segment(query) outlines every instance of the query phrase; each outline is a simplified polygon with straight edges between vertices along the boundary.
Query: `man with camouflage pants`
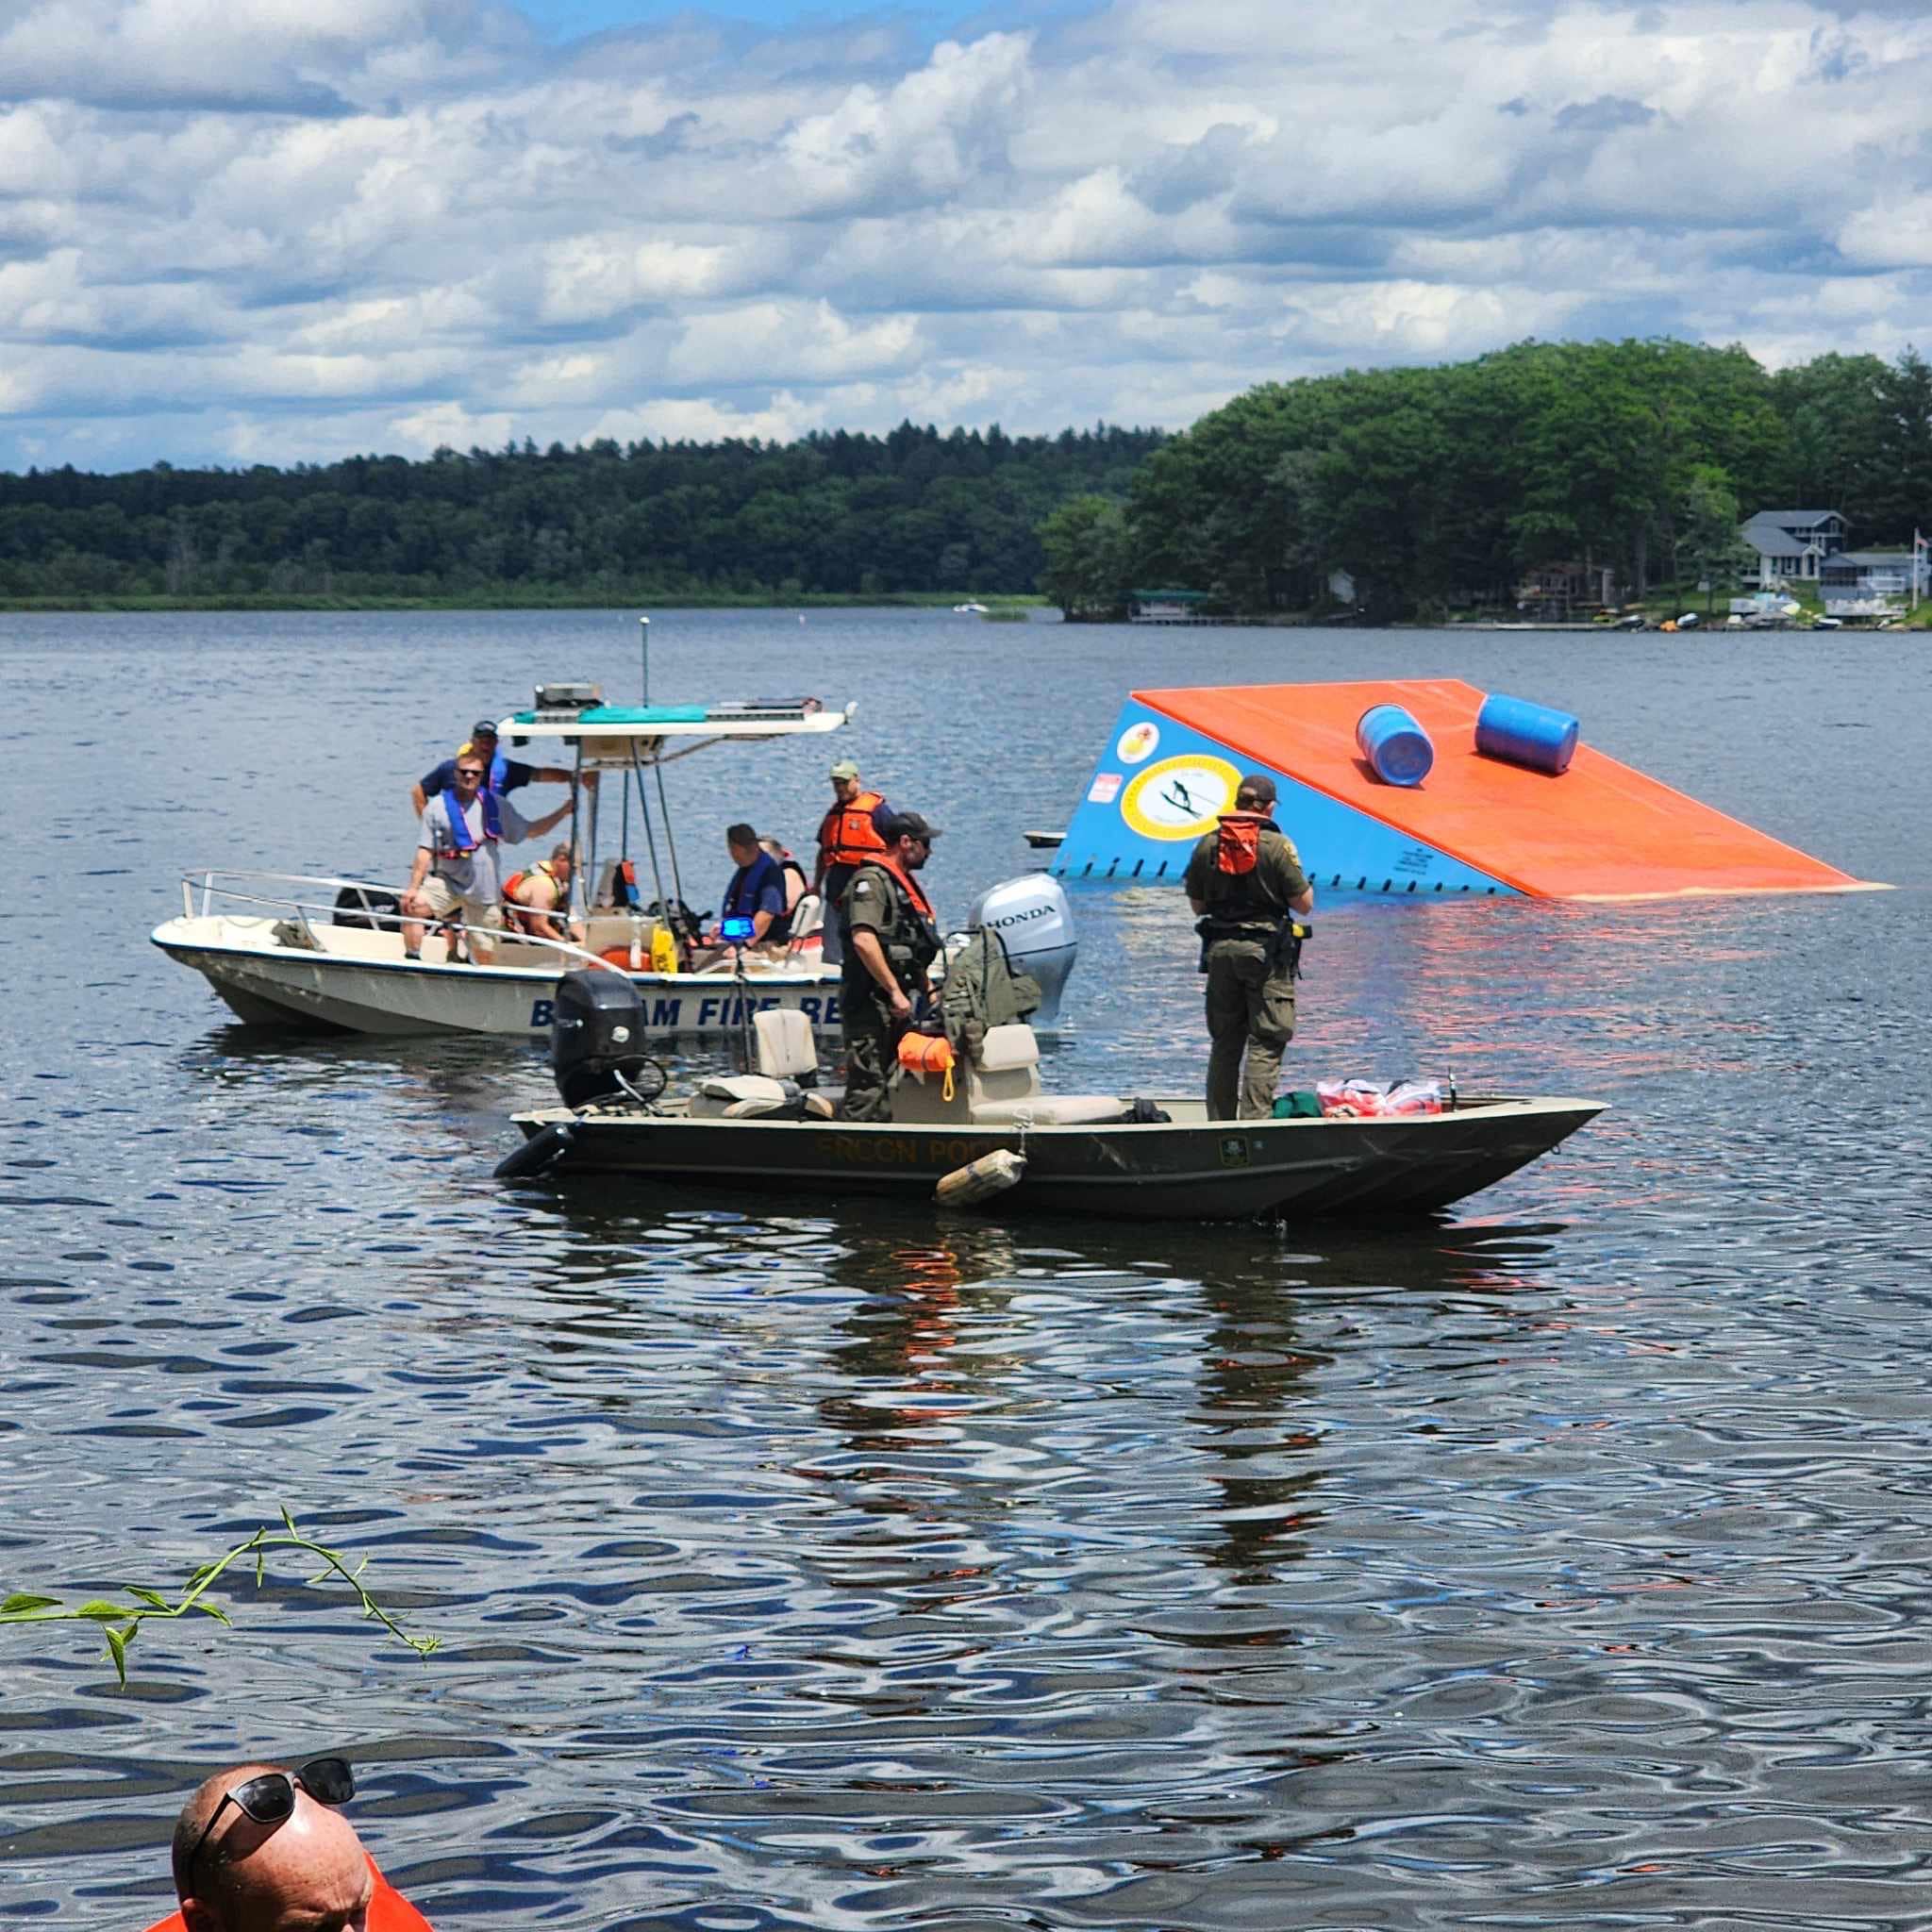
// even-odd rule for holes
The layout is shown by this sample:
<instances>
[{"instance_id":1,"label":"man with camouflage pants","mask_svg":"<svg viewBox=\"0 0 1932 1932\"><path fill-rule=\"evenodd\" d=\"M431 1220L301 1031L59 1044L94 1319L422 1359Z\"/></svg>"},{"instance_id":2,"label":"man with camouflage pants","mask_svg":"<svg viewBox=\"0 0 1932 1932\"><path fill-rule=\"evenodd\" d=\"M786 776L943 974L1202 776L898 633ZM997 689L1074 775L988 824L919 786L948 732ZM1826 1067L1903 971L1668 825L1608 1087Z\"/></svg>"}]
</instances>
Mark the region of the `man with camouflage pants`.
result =
<instances>
[{"instance_id":1,"label":"man with camouflage pants","mask_svg":"<svg viewBox=\"0 0 1932 1932\"><path fill-rule=\"evenodd\" d=\"M1251 772L1240 779L1233 811L1221 816L1218 828L1197 841L1183 881L1203 943L1202 969L1207 974L1206 1012L1211 1045L1207 1082L1208 1112L1214 1120L1270 1116L1283 1052L1295 1028L1293 918L1312 911L1313 894L1293 844L1280 832L1272 816L1277 788L1268 774Z\"/></svg>"},{"instance_id":2,"label":"man with camouflage pants","mask_svg":"<svg viewBox=\"0 0 1932 1932\"><path fill-rule=\"evenodd\" d=\"M890 1120L890 1079L900 1036L913 1018L914 1000L926 985L926 970L942 946L930 905L917 878L940 832L915 812L895 813L879 827L887 849L858 867L846 888L843 905L850 942L842 966L841 1007L848 1066L843 1118L855 1121Z\"/></svg>"}]
</instances>

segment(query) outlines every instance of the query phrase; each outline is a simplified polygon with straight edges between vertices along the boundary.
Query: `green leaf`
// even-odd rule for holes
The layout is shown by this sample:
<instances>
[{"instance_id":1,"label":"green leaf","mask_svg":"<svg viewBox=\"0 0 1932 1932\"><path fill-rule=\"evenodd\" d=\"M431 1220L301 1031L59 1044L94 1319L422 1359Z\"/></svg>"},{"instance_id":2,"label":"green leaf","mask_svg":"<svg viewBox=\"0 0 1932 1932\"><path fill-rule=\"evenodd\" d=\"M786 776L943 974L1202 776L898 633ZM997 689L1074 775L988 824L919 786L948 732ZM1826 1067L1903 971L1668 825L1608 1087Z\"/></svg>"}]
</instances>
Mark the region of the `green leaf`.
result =
<instances>
[{"instance_id":1,"label":"green leaf","mask_svg":"<svg viewBox=\"0 0 1932 1932\"><path fill-rule=\"evenodd\" d=\"M22 1613L47 1607L58 1607L59 1600L49 1597L24 1592L8 1594L0 1604L0 1616Z\"/></svg>"},{"instance_id":2,"label":"green leaf","mask_svg":"<svg viewBox=\"0 0 1932 1932\"><path fill-rule=\"evenodd\" d=\"M96 1599L79 1607L73 1614L77 1618L98 1621L120 1621L127 1615L127 1607L104 1600Z\"/></svg>"},{"instance_id":3,"label":"green leaf","mask_svg":"<svg viewBox=\"0 0 1932 1932\"><path fill-rule=\"evenodd\" d=\"M197 1600L193 1607L196 1610L210 1617L225 1626L231 1626L231 1620L223 1608L218 1605L206 1600Z\"/></svg>"},{"instance_id":4,"label":"green leaf","mask_svg":"<svg viewBox=\"0 0 1932 1932\"><path fill-rule=\"evenodd\" d=\"M136 1626L130 1625L125 1632L116 1629L110 1625L105 1629L104 1634L116 1669L120 1685L125 1688L127 1682L125 1660L126 1645Z\"/></svg>"},{"instance_id":5,"label":"green leaf","mask_svg":"<svg viewBox=\"0 0 1932 1932\"><path fill-rule=\"evenodd\" d=\"M168 1599L158 1591L139 1586L126 1586L129 1594L159 1610L167 1611L175 1607Z\"/></svg>"},{"instance_id":6,"label":"green leaf","mask_svg":"<svg viewBox=\"0 0 1932 1932\"><path fill-rule=\"evenodd\" d=\"M282 1520L289 1533L292 1536L299 1536L300 1534L295 1522L286 1505L281 1505L280 1511Z\"/></svg>"}]
</instances>

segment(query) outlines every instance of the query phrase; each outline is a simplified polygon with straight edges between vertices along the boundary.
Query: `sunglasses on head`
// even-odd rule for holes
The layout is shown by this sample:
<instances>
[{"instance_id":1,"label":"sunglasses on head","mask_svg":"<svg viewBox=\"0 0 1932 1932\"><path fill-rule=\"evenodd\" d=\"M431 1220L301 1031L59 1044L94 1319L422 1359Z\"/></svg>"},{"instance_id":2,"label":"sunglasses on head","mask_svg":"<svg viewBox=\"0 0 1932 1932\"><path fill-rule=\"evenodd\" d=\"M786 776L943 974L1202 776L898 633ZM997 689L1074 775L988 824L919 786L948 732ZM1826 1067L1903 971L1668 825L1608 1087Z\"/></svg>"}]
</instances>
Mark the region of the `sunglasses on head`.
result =
<instances>
[{"instance_id":1,"label":"sunglasses on head","mask_svg":"<svg viewBox=\"0 0 1932 1932\"><path fill-rule=\"evenodd\" d=\"M190 1877L218 1822L231 1804L257 1824L275 1827L287 1821L293 1811L297 1786L317 1801L336 1807L349 1801L355 1794L353 1772L346 1758L326 1756L308 1762L292 1773L278 1771L258 1774L225 1793L212 1813L187 1861L186 1875Z\"/></svg>"}]
</instances>

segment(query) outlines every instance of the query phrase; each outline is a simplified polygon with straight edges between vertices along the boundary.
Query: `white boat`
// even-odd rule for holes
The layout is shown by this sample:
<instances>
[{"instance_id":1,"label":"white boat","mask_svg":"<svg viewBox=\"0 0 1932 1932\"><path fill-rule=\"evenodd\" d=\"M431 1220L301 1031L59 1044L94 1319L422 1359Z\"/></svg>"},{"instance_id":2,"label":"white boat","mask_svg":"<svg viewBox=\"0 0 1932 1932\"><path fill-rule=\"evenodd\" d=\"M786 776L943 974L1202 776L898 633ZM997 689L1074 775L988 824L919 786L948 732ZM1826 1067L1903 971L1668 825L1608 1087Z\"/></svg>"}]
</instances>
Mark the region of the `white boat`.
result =
<instances>
[{"instance_id":1,"label":"white boat","mask_svg":"<svg viewBox=\"0 0 1932 1932\"><path fill-rule=\"evenodd\" d=\"M664 797L661 765L718 741L758 741L833 732L851 715L810 699L731 705L606 707L591 687L543 687L534 707L501 721L505 742L540 741L575 756L577 777L595 770L606 779L572 821L572 843L585 858L574 874L572 917L585 928L581 945L502 932L490 965L452 961L446 936L433 928L416 959L405 958L395 886L342 877L208 869L183 876L183 913L155 928L153 943L197 973L244 1023L375 1034L475 1033L547 1036L558 978L575 967L620 973L639 990L646 1036L659 1041L735 1033L759 1009L799 1010L819 1029L840 1025L840 971L821 959L814 898L801 900L794 924L802 931L786 949L730 948L708 961L656 909L685 901ZM973 906L965 926L999 929L1011 958L1042 984L1042 1025L1058 1027L1060 995L1076 953L1069 904L1056 881L1032 874L989 888ZM625 868L626 854L597 859L598 799L604 818L636 827L649 857ZM675 970L653 970L653 937L675 945Z\"/></svg>"},{"instance_id":2,"label":"white boat","mask_svg":"<svg viewBox=\"0 0 1932 1932\"><path fill-rule=\"evenodd\" d=\"M982 603L974 601L969 601L953 606L954 614L970 614L984 615L988 613L990 608Z\"/></svg>"}]
</instances>

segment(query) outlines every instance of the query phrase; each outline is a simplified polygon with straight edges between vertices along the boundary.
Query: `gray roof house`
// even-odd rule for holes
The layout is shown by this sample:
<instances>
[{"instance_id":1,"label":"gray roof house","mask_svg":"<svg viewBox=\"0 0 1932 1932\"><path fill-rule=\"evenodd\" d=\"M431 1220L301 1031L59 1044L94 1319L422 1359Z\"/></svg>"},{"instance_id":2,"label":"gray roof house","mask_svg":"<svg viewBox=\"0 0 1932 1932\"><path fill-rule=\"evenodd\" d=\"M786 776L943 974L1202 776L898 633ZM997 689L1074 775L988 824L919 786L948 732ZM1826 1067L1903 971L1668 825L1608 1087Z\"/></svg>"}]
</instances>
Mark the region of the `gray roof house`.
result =
<instances>
[{"instance_id":1,"label":"gray roof house","mask_svg":"<svg viewBox=\"0 0 1932 1932\"><path fill-rule=\"evenodd\" d=\"M1817 582L1825 560L1845 549L1847 520L1837 510L1809 508L1774 508L1758 510L1740 529L1740 541L1758 557L1757 583L1768 591L1794 581Z\"/></svg>"}]
</instances>

